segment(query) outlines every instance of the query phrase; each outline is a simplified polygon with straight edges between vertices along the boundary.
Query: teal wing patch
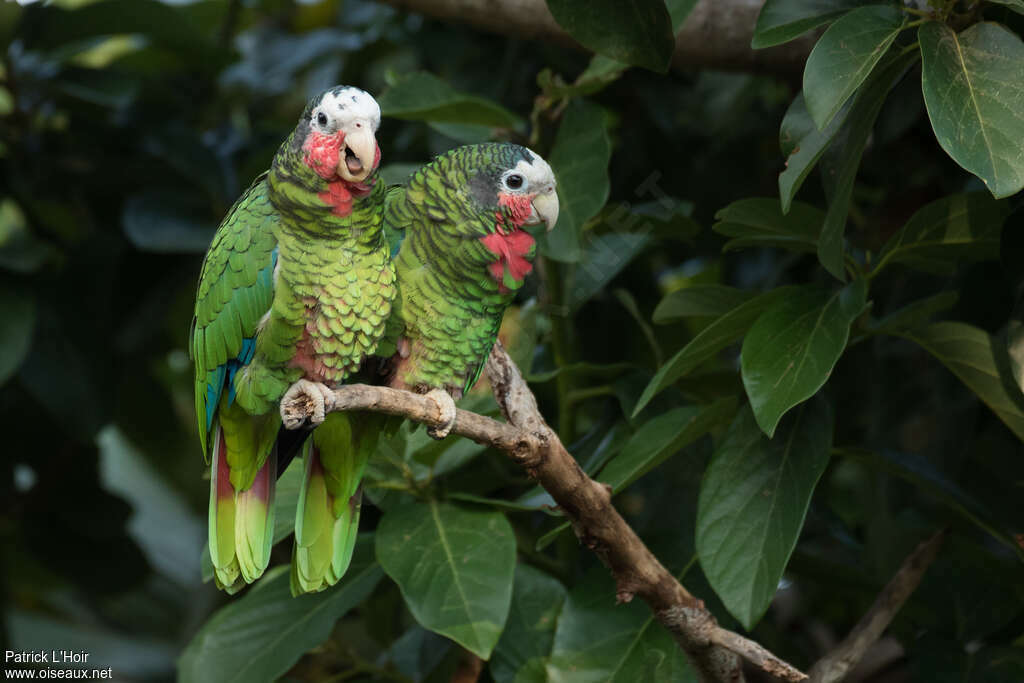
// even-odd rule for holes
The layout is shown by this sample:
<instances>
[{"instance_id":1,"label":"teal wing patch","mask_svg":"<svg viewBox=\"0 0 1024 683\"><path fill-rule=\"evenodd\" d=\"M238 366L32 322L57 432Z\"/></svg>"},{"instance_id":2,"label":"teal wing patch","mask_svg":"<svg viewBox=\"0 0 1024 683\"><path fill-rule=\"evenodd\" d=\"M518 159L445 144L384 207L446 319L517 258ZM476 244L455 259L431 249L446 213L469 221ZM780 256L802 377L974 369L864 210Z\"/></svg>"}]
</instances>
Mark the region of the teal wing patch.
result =
<instances>
[{"instance_id":1,"label":"teal wing patch","mask_svg":"<svg viewBox=\"0 0 1024 683\"><path fill-rule=\"evenodd\" d=\"M200 438L205 455L207 451L207 438L225 385L233 386L232 379L235 372L251 361L258 325L273 303L273 274L277 256L277 244L273 229L278 217L268 197L264 174L236 202L216 232L203 263L198 287L189 347L190 355L195 364L195 401Z\"/></svg>"}]
</instances>

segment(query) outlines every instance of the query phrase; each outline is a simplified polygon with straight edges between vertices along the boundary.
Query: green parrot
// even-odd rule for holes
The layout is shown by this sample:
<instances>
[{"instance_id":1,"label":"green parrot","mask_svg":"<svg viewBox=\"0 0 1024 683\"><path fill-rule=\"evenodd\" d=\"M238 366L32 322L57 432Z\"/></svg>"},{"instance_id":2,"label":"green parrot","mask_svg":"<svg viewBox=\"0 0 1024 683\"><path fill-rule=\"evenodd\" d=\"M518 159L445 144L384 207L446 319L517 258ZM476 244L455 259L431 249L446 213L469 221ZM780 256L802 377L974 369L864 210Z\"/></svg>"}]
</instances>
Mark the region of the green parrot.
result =
<instances>
[{"instance_id":1,"label":"green parrot","mask_svg":"<svg viewBox=\"0 0 1024 683\"><path fill-rule=\"evenodd\" d=\"M376 178L381 154L375 138L381 111L373 97L358 88L338 86L310 99L296 127L274 157L271 168L242 195L220 225L203 262L191 331L190 352L195 364L195 400L201 445L211 468L209 547L217 584L231 594L257 579L268 565L273 540L275 487L279 455L306 436L281 430L280 400L291 392L323 394L346 379L377 348L396 292L394 271L382 228L385 188ZM337 580L350 561L358 517L357 487L365 460L354 446L352 416L332 412L304 443L305 475L298 505L293 570L298 572L304 590L317 590Z\"/></svg>"},{"instance_id":2,"label":"green parrot","mask_svg":"<svg viewBox=\"0 0 1024 683\"><path fill-rule=\"evenodd\" d=\"M404 189L392 189L388 195L384 226L391 242L402 240L394 258L399 290L379 354L387 356L383 369L389 386L429 394L437 402L446 424L430 433L441 439L451 428L455 412L454 404L478 379L495 342L503 314L531 270L536 242L522 227L544 223L549 231L555 226L559 207L555 178L550 166L539 156L525 147L509 143L488 143L460 147L443 154L413 173Z\"/></svg>"}]
</instances>

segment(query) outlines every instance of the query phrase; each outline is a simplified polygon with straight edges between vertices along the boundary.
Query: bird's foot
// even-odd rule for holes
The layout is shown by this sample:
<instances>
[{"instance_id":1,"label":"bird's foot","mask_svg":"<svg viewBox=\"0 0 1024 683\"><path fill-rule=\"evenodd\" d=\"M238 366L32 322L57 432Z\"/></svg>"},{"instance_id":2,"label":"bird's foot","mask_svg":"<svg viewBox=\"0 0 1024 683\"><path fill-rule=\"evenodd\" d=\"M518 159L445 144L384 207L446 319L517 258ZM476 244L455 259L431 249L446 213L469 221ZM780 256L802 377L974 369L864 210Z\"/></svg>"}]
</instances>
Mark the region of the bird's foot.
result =
<instances>
[{"instance_id":1,"label":"bird's foot","mask_svg":"<svg viewBox=\"0 0 1024 683\"><path fill-rule=\"evenodd\" d=\"M444 389L433 389L424 396L433 401L438 408L440 425L428 427L427 432L433 438L439 440L443 439L448 436L455 423L456 415L456 407L453 398Z\"/></svg>"},{"instance_id":2,"label":"bird's foot","mask_svg":"<svg viewBox=\"0 0 1024 683\"><path fill-rule=\"evenodd\" d=\"M280 403L280 409L283 425L288 429L293 430L301 427L308 422L312 426L317 426L323 422L326 414L333 406L333 391L322 383L299 379L287 390Z\"/></svg>"}]
</instances>

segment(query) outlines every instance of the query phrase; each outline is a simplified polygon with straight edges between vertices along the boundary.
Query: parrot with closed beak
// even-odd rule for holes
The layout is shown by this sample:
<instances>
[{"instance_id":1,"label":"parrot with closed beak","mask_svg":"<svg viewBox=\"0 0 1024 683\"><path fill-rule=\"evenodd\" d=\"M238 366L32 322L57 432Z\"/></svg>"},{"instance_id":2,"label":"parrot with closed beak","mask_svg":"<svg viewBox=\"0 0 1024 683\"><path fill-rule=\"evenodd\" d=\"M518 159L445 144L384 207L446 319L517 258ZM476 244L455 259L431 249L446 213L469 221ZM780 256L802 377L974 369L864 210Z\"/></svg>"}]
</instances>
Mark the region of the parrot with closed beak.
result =
<instances>
[{"instance_id":1,"label":"parrot with closed beak","mask_svg":"<svg viewBox=\"0 0 1024 683\"><path fill-rule=\"evenodd\" d=\"M355 87L337 86L312 98L265 173L238 199L217 230L202 265L190 337L190 354L195 364L195 400L201 446L210 464L209 549L217 585L232 594L261 576L269 562L274 526L274 495L279 453L295 436L282 431L278 402L290 392L325 392L343 382L377 348L396 293L395 274L382 228L385 188L376 178L381 154L375 138L381 112L373 96ZM305 474L298 504L293 571L311 577L302 590L317 590L338 580L350 561L358 518L358 483L363 473L352 447L354 428L351 416L334 412L305 440Z\"/></svg>"},{"instance_id":2,"label":"parrot with closed beak","mask_svg":"<svg viewBox=\"0 0 1024 683\"><path fill-rule=\"evenodd\" d=\"M532 269L536 241L524 228L543 223L549 232L556 224L559 208L555 176L547 162L528 148L510 143L487 143L460 147L443 154L413 173L404 189L389 191L384 224L392 242L402 238L395 259L398 293L378 354L387 356L384 366L388 386L429 394L436 402L446 424L430 433L436 438L443 438L451 428L455 413L454 403L476 383L493 347L505 311Z\"/></svg>"}]
</instances>

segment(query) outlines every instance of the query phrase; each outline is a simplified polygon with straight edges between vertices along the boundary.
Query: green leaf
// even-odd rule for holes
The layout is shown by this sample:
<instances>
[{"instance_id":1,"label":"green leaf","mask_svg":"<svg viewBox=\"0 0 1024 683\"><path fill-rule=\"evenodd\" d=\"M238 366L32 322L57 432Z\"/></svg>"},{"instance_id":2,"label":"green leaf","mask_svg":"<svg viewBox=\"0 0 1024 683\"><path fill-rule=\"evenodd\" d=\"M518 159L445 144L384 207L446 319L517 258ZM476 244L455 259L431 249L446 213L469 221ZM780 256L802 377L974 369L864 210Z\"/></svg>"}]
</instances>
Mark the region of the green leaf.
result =
<instances>
[{"instance_id":1,"label":"green leaf","mask_svg":"<svg viewBox=\"0 0 1024 683\"><path fill-rule=\"evenodd\" d=\"M788 214L793 199L808 175L844 124L850 109L849 101L839 111L824 130L819 130L807 109L802 91L794 99L786 113L780 128L780 144L783 154L787 157L785 170L779 174L779 189L783 213Z\"/></svg>"},{"instance_id":2,"label":"green leaf","mask_svg":"<svg viewBox=\"0 0 1024 683\"><path fill-rule=\"evenodd\" d=\"M516 566L513 595L507 623L490 662L490 672L496 683L514 683L518 680L516 674L525 666L537 666L529 663L545 658L550 652L554 640L557 621L567 597L567 590L558 580L528 565L520 563Z\"/></svg>"},{"instance_id":3,"label":"green leaf","mask_svg":"<svg viewBox=\"0 0 1024 683\"><path fill-rule=\"evenodd\" d=\"M76 624L57 620L36 612L29 612L12 606L5 614L8 648L19 651L48 652L56 648L87 652L97 665L117 672L115 679L153 680L157 679L170 680L173 676L176 648L167 642L143 635L105 627L92 621ZM14 669L5 667L5 673Z\"/></svg>"},{"instance_id":4,"label":"green leaf","mask_svg":"<svg viewBox=\"0 0 1024 683\"><path fill-rule=\"evenodd\" d=\"M989 0L989 2L993 2L1007 6L1012 10L1020 14L1024 14L1024 0Z\"/></svg>"},{"instance_id":5,"label":"green leaf","mask_svg":"<svg viewBox=\"0 0 1024 683\"><path fill-rule=\"evenodd\" d=\"M866 309L867 281L858 280L835 292L805 289L777 302L760 316L747 333L741 351L741 370L743 382L759 426L771 439L781 418L788 410L814 395L824 384L845 348L851 324Z\"/></svg>"},{"instance_id":6,"label":"green leaf","mask_svg":"<svg viewBox=\"0 0 1024 683\"><path fill-rule=\"evenodd\" d=\"M732 397L726 397L706 406L685 406L676 408L651 419L642 425L622 448L620 453L603 468L597 479L611 486L614 494L619 493L638 479L687 446L714 428L730 420L736 411L736 400Z\"/></svg>"},{"instance_id":7,"label":"green leaf","mask_svg":"<svg viewBox=\"0 0 1024 683\"><path fill-rule=\"evenodd\" d=\"M827 401L819 397L804 404L783 423L776 438L768 439L762 434L750 408L742 409L713 456L704 476L699 494L696 533L697 552L706 577L731 614L750 631L769 606L797 540L816 484L828 464L833 432L833 412Z\"/></svg>"},{"instance_id":8,"label":"green leaf","mask_svg":"<svg viewBox=\"0 0 1024 683\"><path fill-rule=\"evenodd\" d=\"M34 298L13 288L0 286L0 317L3 321L0 331L0 385L4 384L19 368L30 350L35 326L36 310Z\"/></svg>"},{"instance_id":9,"label":"green leaf","mask_svg":"<svg viewBox=\"0 0 1024 683\"><path fill-rule=\"evenodd\" d=\"M98 435L96 440L100 453L99 465L101 481L104 488L132 504L133 512L127 531L147 557L151 566L164 576L174 581L182 591L192 589L200 582L200 575L194 561L197 549L204 546L206 538L206 524L193 512L188 503L146 459L117 426L108 424Z\"/></svg>"},{"instance_id":10,"label":"green leaf","mask_svg":"<svg viewBox=\"0 0 1024 683\"><path fill-rule=\"evenodd\" d=\"M551 654L545 668L547 681L588 681L607 683L635 683L641 681L671 681L675 683L695 683L696 677L688 664L684 653L666 630L655 621L648 608L639 599L624 605L615 605L616 586L603 567L595 567L572 589L559 617Z\"/></svg>"},{"instance_id":11,"label":"green leaf","mask_svg":"<svg viewBox=\"0 0 1024 683\"><path fill-rule=\"evenodd\" d=\"M677 34L696 5L698 0L664 0L670 16L673 33Z\"/></svg>"},{"instance_id":12,"label":"green leaf","mask_svg":"<svg viewBox=\"0 0 1024 683\"><path fill-rule=\"evenodd\" d=\"M1015 551L1020 552L1011 534L996 521L993 514L935 467L928 459L911 453L904 453L888 450L879 452L863 449L840 448L835 450L837 455L855 460L875 468L883 470L908 482L938 499L946 506L969 521L981 530Z\"/></svg>"},{"instance_id":13,"label":"green leaf","mask_svg":"<svg viewBox=\"0 0 1024 683\"><path fill-rule=\"evenodd\" d=\"M556 21L567 33L588 49L616 60L662 73L666 72L674 49L672 19L663 0L593 0L584 4L574 0L547 0L548 8Z\"/></svg>"},{"instance_id":14,"label":"green leaf","mask_svg":"<svg viewBox=\"0 0 1024 683\"><path fill-rule=\"evenodd\" d=\"M1024 109L1024 42L1004 26L990 22L977 23L957 34L944 24L930 22L919 29L922 59L922 88L929 117L940 145L960 165L983 180L993 195L998 198L1013 195L1024 187L1024 118L1020 114Z\"/></svg>"},{"instance_id":15,"label":"green leaf","mask_svg":"<svg viewBox=\"0 0 1024 683\"><path fill-rule=\"evenodd\" d=\"M852 10L834 22L817 42L806 62L803 77L803 95L808 110L819 129L824 129L849 98L860 86L891 45L903 26L905 16L897 7L876 5Z\"/></svg>"},{"instance_id":16,"label":"green leaf","mask_svg":"<svg viewBox=\"0 0 1024 683\"><path fill-rule=\"evenodd\" d=\"M1024 440L1024 398L1019 387L1015 384L1004 349L997 350L997 342L982 329L960 322L938 322L923 328L904 332L899 334L917 343L939 360L988 406L1018 437Z\"/></svg>"},{"instance_id":17,"label":"green leaf","mask_svg":"<svg viewBox=\"0 0 1024 683\"><path fill-rule=\"evenodd\" d=\"M140 250L158 253L202 253L208 246L216 228L209 216L208 209L194 196L174 190L147 190L127 198L122 214L122 220L124 231L130 242Z\"/></svg>"},{"instance_id":18,"label":"green leaf","mask_svg":"<svg viewBox=\"0 0 1024 683\"><path fill-rule=\"evenodd\" d=\"M902 330L923 325L935 314L952 308L960 298L956 291L947 291L915 301L892 313L880 319L872 321L870 325L871 332L877 334L893 334Z\"/></svg>"},{"instance_id":19,"label":"green leaf","mask_svg":"<svg viewBox=\"0 0 1024 683\"><path fill-rule=\"evenodd\" d=\"M723 285L703 284L695 284L673 291L664 296L655 309L652 318L655 324L666 324L690 317L718 317L735 308L753 297L753 292Z\"/></svg>"},{"instance_id":20,"label":"green leaf","mask_svg":"<svg viewBox=\"0 0 1024 683\"><path fill-rule=\"evenodd\" d=\"M723 247L724 251L748 247L776 247L798 252L813 252L816 248L824 215L819 209L802 203L796 203L784 209L778 200L766 198L749 198L734 202L716 213L717 223L711 227L715 232L732 238Z\"/></svg>"},{"instance_id":21,"label":"green leaf","mask_svg":"<svg viewBox=\"0 0 1024 683\"><path fill-rule=\"evenodd\" d=\"M288 566L275 567L243 596L217 611L203 626L185 649L179 661L179 683L255 683L277 681L303 654L327 640L336 622L352 608L366 599L384 575L374 560L370 539L364 535L358 541L351 564L346 574L338 584L321 593L293 598L290 591Z\"/></svg>"},{"instance_id":22,"label":"green leaf","mask_svg":"<svg viewBox=\"0 0 1024 683\"><path fill-rule=\"evenodd\" d=\"M1000 240L1004 223L1009 214L1009 208L1005 202L998 202L985 192L950 195L930 203L918 210L899 231L888 240L880 253L872 277L890 263L901 263L927 271L949 274L958 261L999 260Z\"/></svg>"},{"instance_id":23,"label":"green leaf","mask_svg":"<svg viewBox=\"0 0 1024 683\"><path fill-rule=\"evenodd\" d=\"M383 115L401 119L460 124L474 124L502 128L519 128L522 122L518 116L488 99L458 92L445 81L430 73L421 71L404 75L377 98Z\"/></svg>"},{"instance_id":24,"label":"green leaf","mask_svg":"<svg viewBox=\"0 0 1024 683\"><path fill-rule=\"evenodd\" d=\"M34 8L24 18L20 30L30 49L60 49L74 42L96 37L120 34L142 34L155 43L170 49L187 59L198 63L220 60L219 51L213 43L206 38L200 27L191 21L185 12L155 0L105 0L86 4L75 9L67 10L54 6Z\"/></svg>"},{"instance_id":25,"label":"green leaf","mask_svg":"<svg viewBox=\"0 0 1024 683\"><path fill-rule=\"evenodd\" d=\"M843 237L855 180L860 161L875 121L889 91L903 76L908 68L916 59L916 54L908 53L885 61L872 74L857 94L845 123L830 148L828 158L831 167L822 171L834 179L834 189L825 218L818 247L819 260L826 269L840 281L845 281Z\"/></svg>"},{"instance_id":26,"label":"green leaf","mask_svg":"<svg viewBox=\"0 0 1024 683\"><path fill-rule=\"evenodd\" d=\"M408 503L387 511L381 520L376 535L377 556L386 573L397 583L412 614L422 626L454 640L483 659L488 659L500 636L508 614L512 592L516 547L513 531L503 514L430 501L426 503Z\"/></svg>"},{"instance_id":27,"label":"green leaf","mask_svg":"<svg viewBox=\"0 0 1024 683\"><path fill-rule=\"evenodd\" d=\"M759 295L740 305L720 317L706 327L659 369L642 393L633 411L633 417L639 414L653 397L726 347L741 338L763 311L775 302L796 292L799 288L786 286Z\"/></svg>"},{"instance_id":28,"label":"green leaf","mask_svg":"<svg viewBox=\"0 0 1024 683\"><path fill-rule=\"evenodd\" d=\"M834 20L856 6L863 4L863 0L766 0L758 16L751 44L752 48L759 49L785 43L812 29Z\"/></svg>"},{"instance_id":29,"label":"green leaf","mask_svg":"<svg viewBox=\"0 0 1024 683\"><path fill-rule=\"evenodd\" d=\"M571 102L559 127L552 150L547 159L555 173L560 207L558 223L554 229L541 238L540 243L544 254L558 261L575 262L582 258L581 237L583 225L603 207L609 195L608 165L611 157L611 146L605 114L600 107L587 101L578 99Z\"/></svg>"},{"instance_id":30,"label":"green leaf","mask_svg":"<svg viewBox=\"0 0 1024 683\"><path fill-rule=\"evenodd\" d=\"M621 233L614 232L592 236L588 240L582 255L571 276L567 281L565 298L571 311L575 311L605 288L651 241L649 236L645 234Z\"/></svg>"}]
</instances>

